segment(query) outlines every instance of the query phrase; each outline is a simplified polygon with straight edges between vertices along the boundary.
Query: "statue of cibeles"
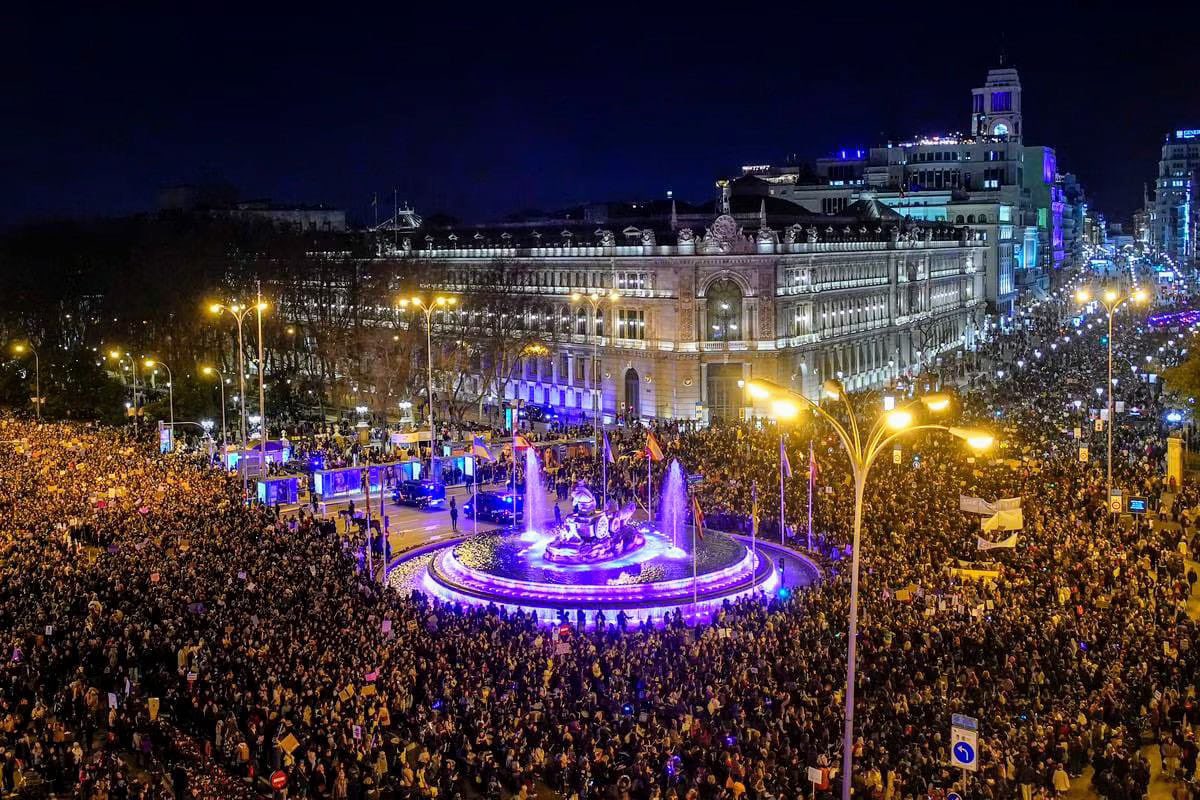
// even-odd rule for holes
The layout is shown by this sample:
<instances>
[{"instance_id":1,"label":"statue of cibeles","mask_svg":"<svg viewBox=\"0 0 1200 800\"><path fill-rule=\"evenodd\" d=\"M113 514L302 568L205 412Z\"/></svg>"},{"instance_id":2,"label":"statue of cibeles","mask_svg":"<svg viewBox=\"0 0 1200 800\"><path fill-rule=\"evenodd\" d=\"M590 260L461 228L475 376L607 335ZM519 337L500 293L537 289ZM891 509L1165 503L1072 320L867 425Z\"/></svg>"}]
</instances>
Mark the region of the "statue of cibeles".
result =
<instances>
[{"instance_id":1,"label":"statue of cibeles","mask_svg":"<svg viewBox=\"0 0 1200 800\"><path fill-rule=\"evenodd\" d=\"M691 243L695 241L695 234L691 228L683 228L678 231L677 241L682 244L685 243Z\"/></svg>"},{"instance_id":2,"label":"statue of cibeles","mask_svg":"<svg viewBox=\"0 0 1200 800\"><path fill-rule=\"evenodd\" d=\"M641 231L641 242L643 246L652 246L656 244L655 234L652 229L647 228Z\"/></svg>"}]
</instances>

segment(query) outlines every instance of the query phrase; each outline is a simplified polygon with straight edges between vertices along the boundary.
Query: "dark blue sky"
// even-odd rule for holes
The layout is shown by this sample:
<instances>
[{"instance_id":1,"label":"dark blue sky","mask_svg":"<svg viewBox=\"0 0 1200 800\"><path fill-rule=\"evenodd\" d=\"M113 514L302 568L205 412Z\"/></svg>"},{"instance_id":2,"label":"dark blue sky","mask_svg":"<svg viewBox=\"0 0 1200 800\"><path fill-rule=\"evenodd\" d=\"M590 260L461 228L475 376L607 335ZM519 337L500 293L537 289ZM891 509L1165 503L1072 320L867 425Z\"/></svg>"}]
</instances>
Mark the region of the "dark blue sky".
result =
<instances>
[{"instance_id":1,"label":"dark blue sky","mask_svg":"<svg viewBox=\"0 0 1200 800\"><path fill-rule=\"evenodd\" d=\"M859 3L840 14L836 4L790 4L790 10L738 5L505 4L476 10L467 4L389 4L390 12L334 3L249 10L240 5L117 11L30 4L6 18L0 63L7 78L0 108L0 225L55 215L117 214L153 208L161 186L219 178L239 186L242 196L345 206L359 219L369 218L372 192L390 209L393 186L425 215L441 209L468 219L589 200L663 196L708 199L714 178L747 163L779 162L793 151L805 158L918 133L965 128L970 94L1003 49L1020 72L1025 92L1025 142L1057 146L1060 169L1078 173L1096 205L1117 218L1139 206L1143 181L1152 181L1162 134L1177 127L1200 127L1200 91L1194 47L1200 14L1196 4L1042 4L1036 8L1008 4Z\"/></svg>"}]
</instances>

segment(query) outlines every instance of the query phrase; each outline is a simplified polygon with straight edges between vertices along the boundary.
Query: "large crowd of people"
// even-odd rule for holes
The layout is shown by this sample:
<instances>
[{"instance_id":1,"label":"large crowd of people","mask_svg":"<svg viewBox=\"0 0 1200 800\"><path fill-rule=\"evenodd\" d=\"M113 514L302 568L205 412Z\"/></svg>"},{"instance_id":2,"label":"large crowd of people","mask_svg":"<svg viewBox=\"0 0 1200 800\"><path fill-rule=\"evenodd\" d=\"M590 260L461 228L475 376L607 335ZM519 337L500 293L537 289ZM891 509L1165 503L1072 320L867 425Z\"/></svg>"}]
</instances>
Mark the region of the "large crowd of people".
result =
<instances>
[{"instance_id":1,"label":"large crowd of people","mask_svg":"<svg viewBox=\"0 0 1200 800\"><path fill-rule=\"evenodd\" d=\"M814 552L825 580L790 597L740 601L706 625L564 630L544 627L525 614L453 607L379 587L359 571L358 543L303 509L292 518L240 503L240 482L179 455L164 456L112 429L3 418L0 429L0 790L86 798L251 798L282 779L289 797L338 798L522 797L781 800L839 792L851 514L846 460L827 430L808 422L787 433L794 476L787 482L787 544L806 548L809 438L815 452ZM1076 435L1101 440L1088 413L1103 363L1095 336L1077 336L1049 302L1011 334L992 337L955 411L962 421L989 424L1002 441L996 452L975 456L950 437L914 436L871 473L864 519L853 785L856 796L884 800L943 797L952 789L989 799L1059 797L1087 772L1095 791L1109 800L1139 800L1151 773L1141 749L1153 741L1180 800L1192 796L1200 718L1195 624L1186 611L1196 577L1185 558L1200 492L1163 483L1160 400L1148 382L1120 381L1120 398L1147 422L1121 417L1113 468L1124 489L1153 499L1155 524L1107 513L1103 459L1080 460ZM770 422L706 427L661 425L655 429L668 455L702 478L694 489L714 525L744 526L755 484L769 497L778 487L778 432ZM1022 498L1024 525L1015 548L979 550L979 518L960 511L959 497ZM606 470L612 496L645 497L644 430L630 425L609 432L619 459ZM980 770L967 776L949 766L949 721L954 712L980 719ZM1169 335L1123 322L1121 351L1132 357ZM599 480L598 460L578 457L555 465L556 480ZM833 767L828 786L809 783L809 767Z\"/></svg>"}]
</instances>

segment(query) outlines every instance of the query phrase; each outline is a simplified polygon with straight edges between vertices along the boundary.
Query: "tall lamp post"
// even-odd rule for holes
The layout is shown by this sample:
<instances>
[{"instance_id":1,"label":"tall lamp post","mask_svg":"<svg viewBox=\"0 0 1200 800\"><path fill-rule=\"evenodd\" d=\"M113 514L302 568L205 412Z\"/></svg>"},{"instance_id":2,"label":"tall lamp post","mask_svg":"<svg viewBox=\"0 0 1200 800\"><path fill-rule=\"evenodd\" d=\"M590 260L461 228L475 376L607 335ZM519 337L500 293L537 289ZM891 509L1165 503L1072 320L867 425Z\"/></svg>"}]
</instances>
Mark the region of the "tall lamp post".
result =
<instances>
[{"instance_id":1,"label":"tall lamp post","mask_svg":"<svg viewBox=\"0 0 1200 800\"><path fill-rule=\"evenodd\" d=\"M226 405L224 389L224 384L227 379L223 373L211 367L202 367L202 373L206 375L215 375L219 378L217 382L220 390L221 402L221 417L222 445L223 449L227 448L226 419Z\"/></svg>"},{"instance_id":2,"label":"tall lamp post","mask_svg":"<svg viewBox=\"0 0 1200 800\"><path fill-rule=\"evenodd\" d=\"M232 316L236 324L238 337L239 393L241 409L240 422L241 448L240 452L243 456L248 446L246 423L246 408L243 323L246 317L253 311L261 312L265 307L265 303L259 303L253 306L236 303L227 305L216 303L210 305L209 312L218 316L227 312ZM244 498L248 490L247 471L241 463L243 457L239 456L239 470L242 474ZM265 427L265 416L260 408L260 415ZM265 436L262 457L265 462ZM262 364L260 359L259 369L261 373Z\"/></svg>"},{"instance_id":3,"label":"tall lamp post","mask_svg":"<svg viewBox=\"0 0 1200 800\"><path fill-rule=\"evenodd\" d=\"M851 465L855 494L845 716L843 744L842 799L850 800L852 783L854 699L856 668L861 527L865 484L871 467L879 455L901 436L914 431L944 431L963 440L975 451L987 449L993 444L993 436L984 432L927 423L915 424L914 412L942 413L951 406L950 396L942 394L925 395L879 417L869 428L860 428L853 405L839 380L826 381L823 388L826 396L844 401L847 421L843 422L815 402L800 394L766 380L751 380L746 387L752 398L768 402L773 416L780 420L795 418L805 404L833 428L846 451Z\"/></svg>"},{"instance_id":4,"label":"tall lamp post","mask_svg":"<svg viewBox=\"0 0 1200 800\"><path fill-rule=\"evenodd\" d=\"M578 292L572 292L571 297L572 303L586 302L592 308L592 315L589 328L593 341L593 358L589 377L593 395L594 447L594 452L603 457L600 453L600 406L602 402L602 389L599 385L598 349L602 333L597 332L596 322L602 313L602 307L605 300L614 302L620 299L620 293L614 290L606 295L594 291L588 295Z\"/></svg>"},{"instance_id":5,"label":"tall lamp post","mask_svg":"<svg viewBox=\"0 0 1200 800\"><path fill-rule=\"evenodd\" d=\"M33 355L35 363L35 406L36 418L41 421L41 408L42 400L40 392L40 359L38 353L31 345L18 343L13 345L13 352L19 356L23 355L27 352Z\"/></svg>"},{"instance_id":6,"label":"tall lamp post","mask_svg":"<svg viewBox=\"0 0 1200 800\"><path fill-rule=\"evenodd\" d=\"M1107 450L1106 457L1107 487L1107 496L1111 498L1113 489L1112 478L1112 457L1113 429L1115 422L1113 396L1113 322L1115 311L1130 300L1139 303L1146 301L1149 295L1145 290L1137 290L1130 294L1123 295L1113 289L1107 289L1095 299L1106 309L1108 329L1107 343L1107 368L1108 376L1106 393L1107 397ZM1081 288L1076 294L1077 301L1085 305L1093 300L1089 291Z\"/></svg>"},{"instance_id":7,"label":"tall lamp post","mask_svg":"<svg viewBox=\"0 0 1200 800\"><path fill-rule=\"evenodd\" d=\"M123 354L119 349L114 349L109 351L107 357L113 359L120 366L124 358L129 358L132 372L132 407L135 428L140 429L140 421L138 399L137 363L128 352Z\"/></svg>"},{"instance_id":8,"label":"tall lamp post","mask_svg":"<svg viewBox=\"0 0 1200 800\"><path fill-rule=\"evenodd\" d=\"M430 451L430 479L437 481L433 474L436 437L434 414L434 402L432 390L432 334L431 316L434 310L440 309L444 310L457 304L457 297L437 296L428 303L415 296L411 298L403 298L399 300L398 304L401 309L406 310L411 307L424 313L427 333L427 389L429 409Z\"/></svg>"},{"instance_id":9,"label":"tall lamp post","mask_svg":"<svg viewBox=\"0 0 1200 800\"><path fill-rule=\"evenodd\" d=\"M149 369L153 369L156 365L161 366L167 371L168 377L169 405L170 435L170 442L172 450L174 449L174 429L175 425L173 405L173 375L168 365L161 361L154 359L146 358L143 364Z\"/></svg>"}]
</instances>

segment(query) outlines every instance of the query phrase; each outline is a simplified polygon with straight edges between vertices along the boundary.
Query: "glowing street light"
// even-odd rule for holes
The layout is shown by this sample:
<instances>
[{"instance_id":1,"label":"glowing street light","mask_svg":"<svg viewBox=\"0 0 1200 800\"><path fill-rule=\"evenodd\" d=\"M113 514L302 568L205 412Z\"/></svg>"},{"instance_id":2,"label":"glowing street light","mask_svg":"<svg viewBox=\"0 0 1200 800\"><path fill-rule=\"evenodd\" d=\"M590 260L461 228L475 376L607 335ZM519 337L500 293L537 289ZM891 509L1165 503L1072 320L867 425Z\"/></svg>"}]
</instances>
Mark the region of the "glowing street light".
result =
<instances>
[{"instance_id":1,"label":"glowing street light","mask_svg":"<svg viewBox=\"0 0 1200 800\"><path fill-rule=\"evenodd\" d=\"M605 301L614 303L621 298L621 294L614 290L606 294L594 291L586 295L580 292L571 292L570 299L573 304L586 302L593 312L589 329L593 343L593 353L590 383L593 395L594 451L601 458L600 445L601 426L600 409L603 400L598 351L601 336L597 331L596 321L604 319L603 305ZM603 322L599 329L603 330Z\"/></svg>"},{"instance_id":2,"label":"glowing street light","mask_svg":"<svg viewBox=\"0 0 1200 800\"><path fill-rule=\"evenodd\" d=\"M31 345L22 343L17 343L12 345L13 352L18 356L22 356L27 353L33 354L35 364L35 411L37 420L41 421L41 411L42 399L40 391L40 358L37 352Z\"/></svg>"},{"instance_id":3,"label":"glowing street light","mask_svg":"<svg viewBox=\"0 0 1200 800\"><path fill-rule=\"evenodd\" d=\"M773 409L784 400L796 406L806 404L833 428L848 455L855 489L846 693L843 745L842 799L850 800L853 762L854 698L856 668L861 531L865 484L872 464L900 437L915 431L944 431L963 441L976 452L989 449L995 443L992 435L983 431L927 423L915 424L914 412L923 408L934 414L945 412L952 405L946 395L938 394L920 398L880 416L868 427L859 425L853 405L840 381L826 381L823 386L824 394L841 400L845 406L848 423L844 423L817 402L769 381L756 379L748 382L745 388L753 398L769 401Z\"/></svg>"},{"instance_id":4,"label":"glowing street light","mask_svg":"<svg viewBox=\"0 0 1200 800\"><path fill-rule=\"evenodd\" d=\"M170 440L172 451L174 447L174 430L175 424L173 406L173 375L168 365L161 361L147 357L144 362L146 368L153 370L157 364L167 370L168 378L169 404L170 434Z\"/></svg>"},{"instance_id":5,"label":"glowing street light","mask_svg":"<svg viewBox=\"0 0 1200 800\"><path fill-rule=\"evenodd\" d=\"M1113 428L1115 424L1112 389L1113 381L1113 349L1114 345L1113 322L1115 312L1126 302L1142 303L1150 299L1145 289L1138 289L1129 294L1122 295L1110 287L1103 292L1101 303L1107 314L1108 329L1107 344L1108 355L1107 442L1106 464L1107 480L1107 496L1112 497L1112 452ZM1090 293L1085 289L1080 289L1075 298L1081 303L1090 302Z\"/></svg>"},{"instance_id":6,"label":"glowing street light","mask_svg":"<svg viewBox=\"0 0 1200 800\"><path fill-rule=\"evenodd\" d=\"M432 330L431 317L434 309L443 309L457 305L457 297L436 296L431 302L425 303L420 296L414 296L410 298L401 298L398 302L398 307L403 310L411 308L421 311L425 317L427 337L427 386L429 413L430 447L430 472L432 477L436 438L434 411L434 401L432 389Z\"/></svg>"},{"instance_id":7,"label":"glowing street light","mask_svg":"<svg viewBox=\"0 0 1200 800\"><path fill-rule=\"evenodd\" d=\"M221 425L223 454L228 445L226 427L226 405L224 389L225 382L227 381L223 373L210 366L205 366L201 368L202 375L217 376L217 384L220 390L221 402Z\"/></svg>"}]
</instances>

